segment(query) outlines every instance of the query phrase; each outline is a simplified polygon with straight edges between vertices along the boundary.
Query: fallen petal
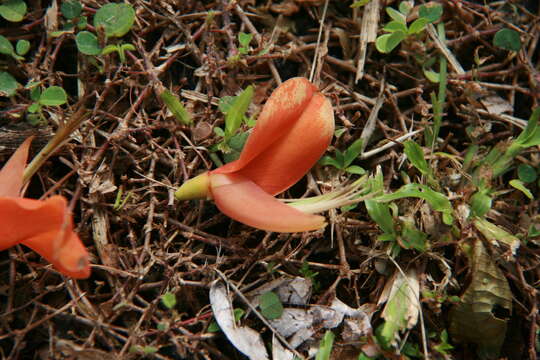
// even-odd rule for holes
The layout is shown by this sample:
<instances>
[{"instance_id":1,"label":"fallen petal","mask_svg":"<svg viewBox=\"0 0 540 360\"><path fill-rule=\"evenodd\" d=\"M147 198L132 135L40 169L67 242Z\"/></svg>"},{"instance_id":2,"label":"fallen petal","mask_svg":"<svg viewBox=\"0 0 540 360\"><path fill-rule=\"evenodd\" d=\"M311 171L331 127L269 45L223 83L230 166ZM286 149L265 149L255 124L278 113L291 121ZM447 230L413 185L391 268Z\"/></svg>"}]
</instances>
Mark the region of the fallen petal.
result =
<instances>
[{"instance_id":1,"label":"fallen petal","mask_svg":"<svg viewBox=\"0 0 540 360\"><path fill-rule=\"evenodd\" d=\"M210 177L211 191L217 207L226 215L240 222L259 229L278 232L299 232L322 229L326 224L324 217L316 215L307 214L300 211L281 202L270 195L250 180L242 176L234 174L228 175L211 173Z\"/></svg>"},{"instance_id":2,"label":"fallen petal","mask_svg":"<svg viewBox=\"0 0 540 360\"><path fill-rule=\"evenodd\" d=\"M23 175L28 155L29 148L33 137L29 137L23 142L0 171L0 196L8 196L15 197L19 196L23 183Z\"/></svg>"}]
</instances>

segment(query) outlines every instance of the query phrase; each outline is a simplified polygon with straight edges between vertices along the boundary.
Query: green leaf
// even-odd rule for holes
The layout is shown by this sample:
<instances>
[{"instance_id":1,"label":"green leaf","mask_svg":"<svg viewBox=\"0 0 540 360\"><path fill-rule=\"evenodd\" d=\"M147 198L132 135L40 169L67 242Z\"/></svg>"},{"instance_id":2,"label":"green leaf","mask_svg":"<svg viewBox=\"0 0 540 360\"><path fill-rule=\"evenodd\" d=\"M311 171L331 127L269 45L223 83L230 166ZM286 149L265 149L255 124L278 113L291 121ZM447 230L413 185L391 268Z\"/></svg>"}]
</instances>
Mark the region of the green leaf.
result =
<instances>
[{"instance_id":1,"label":"green leaf","mask_svg":"<svg viewBox=\"0 0 540 360\"><path fill-rule=\"evenodd\" d=\"M185 108L177 96L170 92L169 90L165 89L160 95L161 100L163 101L168 109L174 116L179 123L186 125L190 125L193 121L191 115Z\"/></svg>"},{"instance_id":2,"label":"green leaf","mask_svg":"<svg viewBox=\"0 0 540 360\"><path fill-rule=\"evenodd\" d=\"M6 72L0 72L0 96L13 96L16 92L17 89L19 85L14 77L10 74Z\"/></svg>"},{"instance_id":3,"label":"green leaf","mask_svg":"<svg viewBox=\"0 0 540 360\"><path fill-rule=\"evenodd\" d=\"M219 127L214 127L213 130L216 135L220 137L224 137L225 134L224 133L223 129Z\"/></svg>"},{"instance_id":4,"label":"green leaf","mask_svg":"<svg viewBox=\"0 0 540 360\"><path fill-rule=\"evenodd\" d=\"M394 21L399 22L403 24L406 24L406 16L398 11L390 7L386 7L386 11L387 13Z\"/></svg>"},{"instance_id":5,"label":"green leaf","mask_svg":"<svg viewBox=\"0 0 540 360\"><path fill-rule=\"evenodd\" d=\"M158 352L159 350L158 348L153 346L147 346L149 345L142 347L142 352L145 354L153 354Z\"/></svg>"},{"instance_id":6,"label":"green leaf","mask_svg":"<svg viewBox=\"0 0 540 360\"><path fill-rule=\"evenodd\" d=\"M169 309L173 309L176 305L177 304L177 300L175 294L170 292L167 292L161 296L161 301L165 307Z\"/></svg>"},{"instance_id":7,"label":"green leaf","mask_svg":"<svg viewBox=\"0 0 540 360\"><path fill-rule=\"evenodd\" d=\"M250 85L238 95L234 99L231 105L226 114L225 119L225 137L231 137L236 131L240 127L243 118L252 100L254 90L253 86Z\"/></svg>"},{"instance_id":8,"label":"green leaf","mask_svg":"<svg viewBox=\"0 0 540 360\"><path fill-rule=\"evenodd\" d=\"M130 30L134 23L135 19L135 10L131 4L123 3L110 3L101 7L96 13L94 17L94 28L103 27L107 37L122 37Z\"/></svg>"},{"instance_id":9,"label":"green leaf","mask_svg":"<svg viewBox=\"0 0 540 360\"><path fill-rule=\"evenodd\" d=\"M11 56L16 59L19 60L25 59L23 57L19 56L15 53L14 47L8 39L2 35L0 35L0 53L3 54Z\"/></svg>"},{"instance_id":10,"label":"green leaf","mask_svg":"<svg viewBox=\"0 0 540 360\"><path fill-rule=\"evenodd\" d=\"M28 112L32 114L38 112L40 108L40 104L36 102L37 103L32 103L27 109Z\"/></svg>"},{"instance_id":11,"label":"green leaf","mask_svg":"<svg viewBox=\"0 0 540 360\"><path fill-rule=\"evenodd\" d=\"M427 234L421 231L416 228L413 221L406 220L403 223L401 242L405 249L415 249L424 253L427 249Z\"/></svg>"},{"instance_id":12,"label":"green leaf","mask_svg":"<svg viewBox=\"0 0 540 360\"><path fill-rule=\"evenodd\" d=\"M491 209L492 203L492 199L487 193L487 189L481 189L473 195L470 200L472 214L478 217L482 217Z\"/></svg>"},{"instance_id":13,"label":"green leaf","mask_svg":"<svg viewBox=\"0 0 540 360\"><path fill-rule=\"evenodd\" d=\"M18 22L22 21L27 11L27 7L26 3L22 0L8 0L3 2L0 6L0 16L9 21L14 22Z\"/></svg>"},{"instance_id":14,"label":"green leaf","mask_svg":"<svg viewBox=\"0 0 540 360\"><path fill-rule=\"evenodd\" d=\"M70 20L80 16L80 15L82 11L82 5L79 1L75 1L71 0L73 1L63 1L61 5L61 10L62 14L65 18Z\"/></svg>"},{"instance_id":15,"label":"green leaf","mask_svg":"<svg viewBox=\"0 0 540 360\"><path fill-rule=\"evenodd\" d=\"M392 51L400 42L406 38L406 34L401 31L397 31L390 34L384 34L380 36L376 39L376 47L379 52L384 53L388 53Z\"/></svg>"},{"instance_id":16,"label":"green leaf","mask_svg":"<svg viewBox=\"0 0 540 360\"><path fill-rule=\"evenodd\" d=\"M540 145L540 127L538 126L538 122L540 118L540 107L536 107L533 111L529 119L526 127L516 140L516 142L523 147L529 147L533 146Z\"/></svg>"},{"instance_id":17,"label":"green leaf","mask_svg":"<svg viewBox=\"0 0 540 360\"><path fill-rule=\"evenodd\" d=\"M39 99L39 104L46 106L57 106L65 104L67 101L67 95L64 89L58 86L51 86L44 90Z\"/></svg>"},{"instance_id":18,"label":"green leaf","mask_svg":"<svg viewBox=\"0 0 540 360\"><path fill-rule=\"evenodd\" d=\"M409 27L408 32L408 34L418 34L424 30L429 22L427 18L420 17L414 21Z\"/></svg>"},{"instance_id":19,"label":"green leaf","mask_svg":"<svg viewBox=\"0 0 540 360\"><path fill-rule=\"evenodd\" d=\"M325 155L319 160L319 164L322 166L333 166L338 169L341 169L341 164L335 159L327 155Z\"/></svg>"},{"instance_id":20,"label":"green leaf","mask_svg":"<svg viewBox=\"0 0 540 360\"><path fill-rule=\"evenodd\" d=\"M16 51L18 55L23 56L30 50L30 43L28 40L22 39L20 40L18 40L16 44Z\"/></svg>"},{"instance_id":21,"label":"green leaf","mask_svg":"<svg viewBox=\"0 0 540 360\"><path fill-rule=\"evenodd\" d=\"M385 25L383 29L384 31L392 33L392 32L401 31L405 33L408 31L407 27L404 23L396 21L390 21Z\"/></svg>"},{"instance_id":22,"label":"green leaf","mask_svg":"<svg viewBox=\"0 0 540 360\"><path fill-rule=\"evenodd\" d=\"M320 343L319 348L316 355L316 360L329 360L332 351L335 335L329 330L327 330Z\"/></svg>"},{"instance_id":23,"label":"green leaf","mask_svg":"<svg viewBox=\"0 0 540 360\"><path fill-rule=\"evenodd\" d=\"M242 150L248 137L249 133L244 132L231 136L227 143L229 150L228 152L224 152L223 157L225 162L228 163L237 160L240 156Z\"/></svg>"},{"instance_id":24,"label":"green leaf","mask_svg":"<svg viewBox=\"0 0 540 360\"><path fill-rule=\"evenodd\" d=\"M260 306L261 314L265 317L270 320L274 320L275 319L280 318L283 312L283 306L278 296L273 292L270 291L265 293L260 296Z\"/></svg>"},{"instance_id":25,"label":"green leaf","mask_svg":"<svg viewBox=\"0 0 540 360\"><path fill-rule=\"evenodd\" d=\"M521 48L521 41L519 33L513 29L503 28L496 33L493 39L493 45L494 45L505 50L518 52Z\"/></svg>"},{"instance_id":26,"label":"green leaf","mask_svg":"<svg viewBox=\"0 0 540 360\"><path fill-rule=\"evenodd\" d=\"M362 139L358 139L352 143L343 154L344 158L344 166L342 167L347 167L352 164L352 163L360 154L362 150L362 145L363 141Z\"/></svg>"},{"instance_id":27,"label":"green leaf","mask_svg":"<svg viewBox=\"0 0 540 360\"><path fill-rule=\"evenodd\" d=\"M351 165L346 168L345 171L352 174L360 175L364 175L366 172L366 170L359 166L355 165Z\"/></svg>"},{"instance_id":28,"label":"green leaf","mask_svg":"<svg viewBox=\"0 0 540 360\"><path fill-rule=\"evenodd\" d=\"M387 204L379 202L375 200L365 200L364 203L369 216L376 222L383 232L391 235L394 239L395 231L393 218L390 212L390 208ZM372 192L383 192L383 181L382 174L378 168L376 176L369 180L371 187Z\"/></svg>"},{"instance_id":29,"label":"green leaf","mask_svg":"<svg viewBox=\"0 0 540 360\"><path fill-rule=\"evenodd\" d=\"M110 44L104 47L101 51L101 55L105 55L116 52L119 52L119 46L115 44Z\"/></svg>"},{"instance_id":30,"label":"green leaf","mask_svg":"<svg viewBox=\"0 0 540 360\"><path fill-rule=\"evenodd\" d=\"M88 24L88 20L86 16L81 16L83 17L80 17L78 22L77 24L77 28L80 30L82 30L86 28Z\"/></svg>"},{"instance_id":31,"label":"green leaf","mask_svg":"<svg viewBox=\"0 0 540 360\"><path fill-rule=\"evenodd\" d=\"M421 5L419 9L419 16L428 20L428 22L432 23L438 20L439 20L443 13L443 8L440 4L431 2L427 5Z\"/></svg>"},{"instance_id":32,"label":"green leaf","mask_svg":"<svg viewBox=\"0 0 540 360\"><path fill-rule=\"evenodd\" d=\"M440 74L432 70L424 69L423 70L424 74L429 81L433 83L439 83L440 81Z\"/></svg>"},{"instance_id":33,"label":"green leaf","mask_svg":"<svg viewBox=\"0 0 540 360\"><path fill-rule=\"evenodd\" d=\"M102 51L99 45L98 39L93 33L86 31L82 31L77 34L75 39L78 50L82 53L86 55L99 55Z\"/></svg>"},{"instance_id":34,"label":"green leaf","mask_svg":"<svg viewBox=\"0 0 540 360\"><path fill-rule=\"evenodd\" d=\"M253 34L240 32L238 35L238 39L240 44L239 52L244 55L248 53L248 48L251 41L253 37Z\"/></svg>"},{"instance_id":35,"label":"green leaf","mask_svg":"<svg viewBox=\"0 0 540 360\"><path fill-rule=\"evenodd\" d=\"M373 201L387 202L403 198L410 197L421 198L428 202L433 209L443 213L443 221L449 226L453 220L452 214L453 210L450 202L446 196L433 190L425 185L413 183L403 186L395 192L391 194L386 194L378 197Z\"/></svg>"},{"instance_id":36,"label":"green leaf","mask_svg":"<svg viewBox=\"0 0 540 360\"><path fill-rule=\"evenodd\" d=\"M520 180L524 183L530 183L534 182L537 178L537 173L535 168L530 165L526 164L520 164L517 169L518 175L519 180Z\"/></svg>"},{"instance_id":37,"label":"green leaf","mask_svg":"<svg viewBox=\"0 0 540 360\"><path fill-rule=\"evenodd\" d=\"M134 45L130 43L120 44L120 49L124 51L135 51L136 49Z\"/></svg>"},{"instance_id":38,"label":"green leaf","mask_svg":"<svg viewBox=\"0 0 540 360\"><path fill-rule=\"evenodd\" d=\"M509 183L511 186L525 194L529 199L534 200L534 197L530 190L527 188L523 182L517 179L514 179L509 182Z\"/></svg>"},{"instance_id":39,"label":"green leaf","mask_svg":"<svg viewBox=\"0 0 540 360\"><path fill-rule=\"evenodd\" d=\"M408 15L414 4L409 1L402 1L399 5L399 12L406 16Z\"/></svg>"},{"instance_id":40,"label":"green leaf","mask_svg":"<svg viewBox=\"0 0 540 360\"><path fill-rule=\"evenodd\" d=\"M412 140L407 140L404 144L404 151L407 157L414 167L418 169L423 175L427 175L430 173L430 169L424 155L422 149L417 143Z\"/></svg>"},{"instance_id":41,"label":"green leaf","mask_svg":"<svg viewBox=\"0 0 540 360\"><path fill-rule=\"evenodd\" d=\"M370 2L372 0L359 0L357 1L350 5L351 8L356 8L364 6Z\"/></svg>"}]
</instances>

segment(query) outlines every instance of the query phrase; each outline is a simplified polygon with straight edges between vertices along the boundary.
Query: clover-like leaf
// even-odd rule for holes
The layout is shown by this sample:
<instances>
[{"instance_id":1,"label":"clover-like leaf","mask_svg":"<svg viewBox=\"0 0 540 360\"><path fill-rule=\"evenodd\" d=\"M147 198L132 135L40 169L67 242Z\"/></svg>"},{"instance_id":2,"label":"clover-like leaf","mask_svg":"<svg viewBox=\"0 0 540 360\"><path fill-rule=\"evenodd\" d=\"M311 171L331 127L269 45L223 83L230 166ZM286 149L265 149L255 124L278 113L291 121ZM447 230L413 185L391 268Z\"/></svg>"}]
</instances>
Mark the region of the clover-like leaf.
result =
<instances>
[{"instance_id":1,"label":"clover-like leaf","mask_svg":"<svg viewBox=\"0 0 540 360\"><path fill-rule=\"evenodd\" d=\"M131 4L123 3L110 3L101 7L96 13L94 17L94 25L96 28L100 27L104 28L106 37L122 37L130 30L134 23L135 19L135 10Z\"/></svg>"}]
</instances>

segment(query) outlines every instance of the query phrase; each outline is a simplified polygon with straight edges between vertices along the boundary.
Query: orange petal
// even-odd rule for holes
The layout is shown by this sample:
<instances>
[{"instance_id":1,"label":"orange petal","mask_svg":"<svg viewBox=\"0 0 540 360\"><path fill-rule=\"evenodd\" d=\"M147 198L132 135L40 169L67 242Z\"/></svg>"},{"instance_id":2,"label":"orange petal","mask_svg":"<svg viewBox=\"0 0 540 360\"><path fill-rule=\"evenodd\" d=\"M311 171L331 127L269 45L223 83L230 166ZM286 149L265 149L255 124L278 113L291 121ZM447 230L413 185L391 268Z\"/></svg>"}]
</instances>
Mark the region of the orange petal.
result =
<instances>
[{"instance_id":1,"label":"orange petal","mask_svg":"<svg viewBox=\"0 0 540 360\"><path fill-rule=\"evenodd\" d=\"M23 142L0 171L0 196L10 196L15 197L19 196L23 183L23 175L28 155L29 148L33 137L29 137Z\"/></svg>"},{"instance_id":2,"label":"orange petal","mask_svg":"<svg viewBox=\"0 0 540 360\"><path fill-rule=\"evenodd\" d=\"M58 271L67 276L78 279L88 278L90 275L90 269L87 250L82 243L79 237L72 231L71 226L66 226L66 229L43 233L22 242L23 245L27 246L39 254L53 265Z\"/></svg>"},{"instance_id":3,"label":"orange petal","mask_svg":"<svg viewBox=\"0 0 540 360\"><path fill-rule=\"evenodd\" d=\"M225 165L215 170L218 173L229 173L234 172L242 168L256 157L263 152L277 140L289 131L298 119L311 99L317 88L306 78L298 77L287 80L274 90L264 106L258 118L255 126L246 143L238 160Z\"/></svg>"},{"instance_id":4,"label":"orange petal","mask_svg":"<svg viewBox=\"0 0 540 360\"><path fill-rule=\"evenodd\" d=\"M315 93L303 112L290 130L250 162L240 169L236 173L251 180L272 196L285 190L300 180L322 155L330 144L334 131L334 116L332 106L329 100L320 93ZM212 173L221 173L216 170Z\"/></svg>"},{"instance_id":5,"label":"orange petal","mask_svg":"<svg viewBox=\"0 0 540 360\"><path fill-rule=\"evenodd\" d=\"M227 175L223 174L210 174L211 191L217 207L226 215L240 222L259 229L278 232L300 232L321 229L326 225L324 217L304 213L275 199L247 178L234 174Z\"/></svg>"},{"instance_id":6,"label":"orange petal","mask_svg":"<svg viewBox=\"0 0 540 360\"><path fill-rule=\"evenodd\" d=\"M71 216L68 212L66 199L61 196L54 196L45 200L38 200L22 198L0 197L0 251L16 244L21 243L33 249L57 267L64 274L78 278L89 276L88 257L86 250L75 233L73 233Z\"/></svg>"}]
</instances>

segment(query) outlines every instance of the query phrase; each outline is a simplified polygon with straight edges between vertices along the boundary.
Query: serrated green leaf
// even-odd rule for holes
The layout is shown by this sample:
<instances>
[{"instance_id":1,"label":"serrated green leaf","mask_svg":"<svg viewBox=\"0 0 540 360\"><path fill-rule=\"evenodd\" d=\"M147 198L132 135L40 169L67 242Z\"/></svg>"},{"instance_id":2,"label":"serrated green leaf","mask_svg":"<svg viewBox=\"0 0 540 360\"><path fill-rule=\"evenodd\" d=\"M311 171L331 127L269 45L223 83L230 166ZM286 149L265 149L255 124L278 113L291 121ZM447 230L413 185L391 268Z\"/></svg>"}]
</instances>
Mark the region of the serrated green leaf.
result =
<instances>
[{"instance_id":1,"label":"serrated green leaf","mask_svg":"<svg viewBox=\"0 0 540 360\"><path fill-rule=\"evenodd\" d=\"M82 4L78 1L74 0L76 1L71 0L73 1L63 1L61 5L61 10L62 14L65 18L70 20L80 16L80 15L82 11Z\"/></svg>"},{"instance_id":2,"label":"serrated green leaf","mask_svg":"<svg viewBox=\"0 0 540 360\"><path fill-rule=\"evenodd\" d=\"M226 113L225 120L225 137L227 138L233 136L234 134L240 126L247 110L252 100L254 90L253 86L250 85L238 95L235 97Z\"/></svg>"},{"instance_id":3,"label":"serrated green leaf","mask_svg":"<svg viewBox=\"0 0 540 360\"><path fill-rule=\"evenodd\" d=\"M516 189L520 191L528 197L529 199L534 200L534 197L531 191L527 188L523 182L517 179L512 179L514 180L510 180L509 184Z\"/></svg>"},{"instance_id":4,"label":"serrated green leaf","mask_svg":"<svg viewBox=\"0 0 540 360\"><path fill-rule=\"evenodd\" d=\"M102 51L99 45L98 39L93 33L86 31L82 31L77 34L75 39L78 50L82 53L86 55L99 55Z\"/></svg>"},{"instance_id":5,"label":"serrated green leaf","mask_svg":"<svg viewBox=\"0 0 540 360\"><path fill-rule=\"evenodd\" d=\"M103 27L107 37L122 37L130 30L134 23L135 19L135 11L132 5L127 3L108 3L99 9L94 16L94 27L98 28Z\"/></svg>"},{"instance_id":6,"label":"serrated green leaf","mask_svg":"<svg viewBox=\"0 0 540 360\"><path fill-rule=\"evenodd\" d=\"M169 90L165 89L160 95L160 97L165 104L168 109L173 115L179 123L186 125L190 125L192 123L192 119L191 115L185 108L177 96L170 92Z\"/></svg>"},{"instance_id":7,"label":"serrated green leaf","mask_svg":"<svg viewBox=\"0 0 540 360\"><path fill-rule=\"evenodd\" d=\"M421 147L417 143L412 140L407 140L404 144L404 151L407 157L413 166L419 170L423 175L427 175L430 173L430 169L423 152Z\"/></svg>"},{"instance_id":8,"label":"serrated green leaf","mask_svg":"<svg viewBox=\"0 0 540 360\"><path fill-rule=\"evenodd\" d=\"M443 13L443 8L440 4L431 2L427 5L421 5L419 9L419 16L423 18L425 18L431 23L436 21L439 20Z\"/></svg>"},{"instance_id":9,"label":"serrated green leaf","mask_svg":"<svg viewBox=\"0 0 540 360\"><path fill-rule=\"evenodd\" d=\"M67 95L63 88L58 86L51 86L44 90L39 99L39 104L46 106L59 106L65 104L67 101Z\"/></svg>"},{"instance_id":10,"label":"serrated green leaf","mask_svg":"<svg viewBox=\"0 0 540 360\"><path fill-rule=\"evenodd\" d=\"M18 22L22 21L27 11L27 6L24 0L5 0L0 6L0 16L9 21L14 22Z\"/></svg>"},{"instance_id":11,"label":"serrated green leaf","mask_svg":"<svg viewBox=\"0 0 540 360\"><path fill-rule=\"evenodd\" d=\"M30 49L30 45L31 45L29 41L24 39L20 39L22 40L18 40L16 44L16 51L18 55L23 56L28 53L28 52Z\"/></svg>"},{"instance_id":12,"label":"serrated green leaf","mask_svg":"<svg viewBox=\"0 0 540 360\"><path fill-rule=\"evenodd\" d=\"M175 294L170 292L167 292L161 296L161 301L165 307L169 309L173 309L176 306L177 302L176 296Z\"/></svg>"},{"instance_id":13,"label":"serrated green leaf","mask_svg":"<svg viewBox=\"0 0 540 360\"><path fill-rule=\"evenodd\" d=\"M495 35L493 39L493 45L494 45L505 50L518 52L521 48L521 41L520 36L518 32L512 29L505 28L498 31Z\"/></svg>"},{"instance_id":14,"label":"serrated green leaf","mask_svg":"<svg viewBox=\"0 0 540 360\"><path fill-rule=\"evenodd\" d=\"M16 92L17 89L19 85L15 78L10 74L4 71L0 72L0 96L13 96Z\"/></svg>"},{"instance_id":15,"label":"serrated green leaf","mask_svg":"<svg viewBox=\"0 0 540 360\"><path fill-rule=\"evenodd\" d=\"M329 330L327 330L321 341L319 345L319 348L316 355L316 360L329 360L332 351L335 335Z\"/></svg>"},{"instance_id":16,"label":"serrated green leaf","mask_svg":"<svg viewBox=\"0 0 540 360\"><path fill-rule=\"evenodd\" d=\"M400 42L406 38L406 34L401 31L397 31L389 34L384 34L380 36L376 39L376 47L379 52L384 53L388 53L392 51L396 47L400 44Z\"/></svg>"},{"instance_id":17,"label":"serrated green leaf","mask_svg":"<svg viewBox=\"0 0 540 360\"><path fill-rule=\"evenodd\" d=\"M273 292L270 291L265 293L260 296L260 306L261 314L266 318L272 320L280 318L283 312L283 306L278 296Z\"/></svg>"}]
</instances>

